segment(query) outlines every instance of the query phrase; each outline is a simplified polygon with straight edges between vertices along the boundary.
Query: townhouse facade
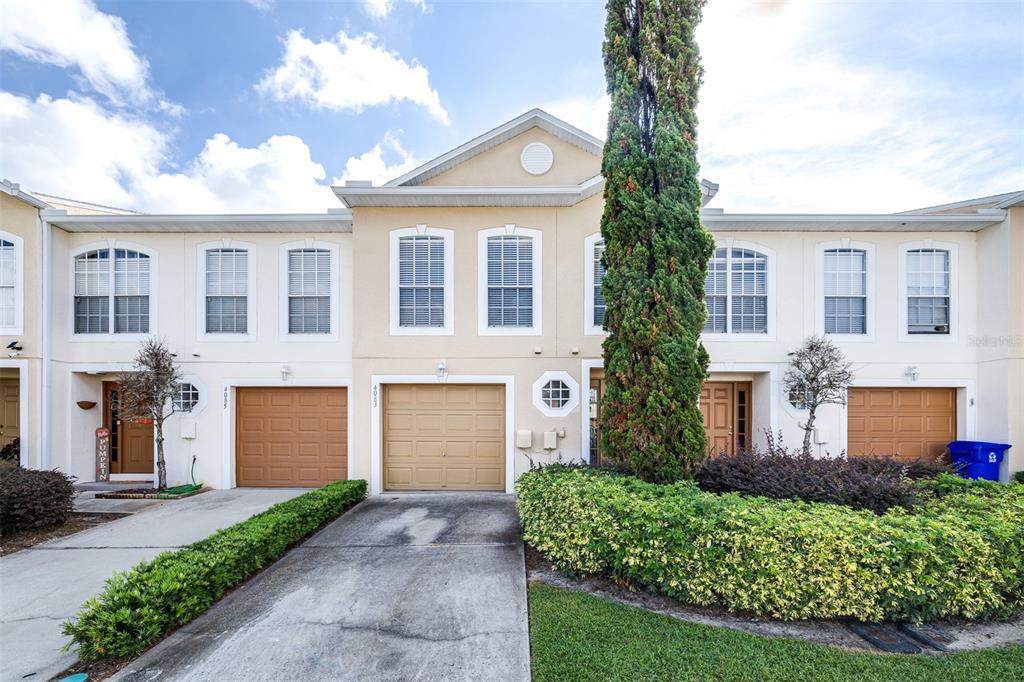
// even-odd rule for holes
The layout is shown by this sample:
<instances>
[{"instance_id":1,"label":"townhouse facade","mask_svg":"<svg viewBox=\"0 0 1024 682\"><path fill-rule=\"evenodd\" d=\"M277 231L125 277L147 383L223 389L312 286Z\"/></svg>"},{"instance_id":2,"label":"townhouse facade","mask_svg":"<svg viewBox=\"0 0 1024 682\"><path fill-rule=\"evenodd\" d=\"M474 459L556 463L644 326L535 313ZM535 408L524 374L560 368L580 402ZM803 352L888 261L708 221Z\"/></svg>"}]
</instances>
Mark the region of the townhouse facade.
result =
<instances>
[{"instance_id":1,"label":"townhouse facade","mask_svg":"<svg viewBox=\"0 0 1024 682\"><path fill-rule=\"evenodd\" d=\"M373 493L406 490L511 490L516 477L535 463L600 459L596 430L603 385L600 215L602 210L601 141L540 110L533 110L380 187L354 181L334 188L340 207L318 215L142 215L27 193L5 184L0 242L0 274L14 273L14 320L0 341L20 343L20 355L0 362L3 382L15 377L23 464L95 478L95 429L111 430L113 480L152 480L153 427L117 419L117 375L129 367L141 338L164 337L182 367L183 383L165 434L170 483L197 479L214 487L315 485L337 478L366 478ZM1002 476L1024 468L1024 191L893 215L735 215L705 206L702 219L717 241L706 284L709 317L703 338L712 360L700 402L712 447L723 452L764 444L769 432L797 445L805 412L798 397L784 394L782 378L791 352L810 334L827 334L843 348L857 375L846 404L823 409L813 439L817 455L893 454L909 458L940 455L948 441L967 438L1012 443ZM704 181L705 205L718 187Z\"/></svg>"}]
</instances>

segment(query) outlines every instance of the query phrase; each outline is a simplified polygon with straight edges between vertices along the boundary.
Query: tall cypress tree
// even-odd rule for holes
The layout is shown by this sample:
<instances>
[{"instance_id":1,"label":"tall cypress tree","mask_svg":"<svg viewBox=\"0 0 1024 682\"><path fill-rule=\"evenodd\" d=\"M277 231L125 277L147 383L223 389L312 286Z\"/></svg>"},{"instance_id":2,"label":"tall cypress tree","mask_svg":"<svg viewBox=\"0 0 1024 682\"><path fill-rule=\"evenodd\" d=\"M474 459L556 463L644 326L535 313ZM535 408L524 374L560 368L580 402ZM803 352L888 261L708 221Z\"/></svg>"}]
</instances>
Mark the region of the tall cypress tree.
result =
<instances>
[{"instance_id":1,"label":"tall cypress tree","mask_svg":"<svg viewBox=\"0 0 1024 682\"><path fill-rule=\"evenodd\" d=\"M601 427L602 453L627 463L638 476L654 482L667 482L691 475L708 450L698 401L709 358L699 339L706 317L702 288L714 241L700 223L701 193L697 177L695 108L702 72L694 34L705 0L608 0L604 60L611 109L602 167L605 183L602 228L606 272L601 286L607 305L605 325L610 334L603 345L606 380Z\"/></svg>"}]
</instances>

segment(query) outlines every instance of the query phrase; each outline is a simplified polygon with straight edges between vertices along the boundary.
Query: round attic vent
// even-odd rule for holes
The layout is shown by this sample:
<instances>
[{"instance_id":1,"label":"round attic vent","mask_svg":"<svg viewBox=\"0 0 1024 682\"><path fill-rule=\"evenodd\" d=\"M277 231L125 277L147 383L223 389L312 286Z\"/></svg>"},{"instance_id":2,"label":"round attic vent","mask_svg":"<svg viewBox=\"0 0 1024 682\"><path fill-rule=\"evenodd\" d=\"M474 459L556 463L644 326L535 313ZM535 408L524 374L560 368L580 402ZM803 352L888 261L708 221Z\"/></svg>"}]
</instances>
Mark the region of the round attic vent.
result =
<instances>
[{"instance_id":1,"label":"round attic vent","mask_svg":"<svg viewBox=\"0 0 1024 682\"><path fill-rule=\"evenodd\" d=\"M553 152L546 144L538 142L527 144L523 149L521 155L521 164L524 170L529 173L535 175L540 175L545 173L551 168L553 161Z\"/></svg>"}]
</instances>

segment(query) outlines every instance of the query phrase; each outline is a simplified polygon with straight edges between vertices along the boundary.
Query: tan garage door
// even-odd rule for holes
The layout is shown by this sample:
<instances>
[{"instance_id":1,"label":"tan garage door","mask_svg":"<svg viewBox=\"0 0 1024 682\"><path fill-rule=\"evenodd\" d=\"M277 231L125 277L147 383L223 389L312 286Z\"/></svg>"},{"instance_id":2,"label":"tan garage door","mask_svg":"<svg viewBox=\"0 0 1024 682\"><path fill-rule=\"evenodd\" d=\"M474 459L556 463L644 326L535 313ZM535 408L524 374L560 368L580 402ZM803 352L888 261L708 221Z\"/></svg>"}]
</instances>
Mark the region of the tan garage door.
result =
<instances>
[{"instance_id":1,"label":"tan garage door","mask_svg":"<svg viewBox=\"0 0 1024 682\"><path fill-rule=\"evenodd\" d=\"M345 388L251 388L237 388L236 447L236 485L244 486L309 487L347 478L347 392Z\"/></svg>"},{"instance_id":2,"label":"tan garage door","mask_svg":"<svg viewBox=\"0 0 1024 682\"><path fill-rule=\"evenodd\" d=\"M505 388L501 385L394 385L385 386L383 446L384 488L388 490L486 490L503 491L505 487Z\"/></svg>"},{"instance_id":3,"label":"tan garage door","mask_svg":"<svg viewBox=\"0 0 1024 682\"><path fill-rule=\"evenodd\" d=\"M893 455L903 459L932 458L942 455L948 442L956 439L956 390L952 388L851 388L849 392L848 415L848 452L850 456Z\"/></svg>"}]
</instances>

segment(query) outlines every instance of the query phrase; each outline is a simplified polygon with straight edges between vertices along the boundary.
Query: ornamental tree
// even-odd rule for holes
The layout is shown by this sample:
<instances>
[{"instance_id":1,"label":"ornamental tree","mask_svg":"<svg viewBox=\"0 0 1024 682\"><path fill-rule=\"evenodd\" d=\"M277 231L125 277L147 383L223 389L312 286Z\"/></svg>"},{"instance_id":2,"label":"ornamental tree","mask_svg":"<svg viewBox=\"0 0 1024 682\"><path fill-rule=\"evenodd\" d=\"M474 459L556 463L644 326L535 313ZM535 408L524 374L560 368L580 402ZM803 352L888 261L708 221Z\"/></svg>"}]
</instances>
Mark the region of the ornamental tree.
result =
<instances>
[{"instance_id":1,"label":"ornamental tree","mask_svg":"<svg viewBox=\"0 0 1024 682\"><path fill-rule=\"evenodd\" d=\"M604 357L606 380L601 426L602 452L628 465L640 478L661 483L689 476L707 455L707 443L698 401L709 358L699 339L706 319L703 291L707 262L713 251L713 240L700 224L701 193L697 177L695 108L702 71L693 31L701 16L703 0L608 0L604 61L611 108L601 170L605 180L602 234L605 243L602 291L606 301Z\"/></svg>"},{"instance_id":2,"label":"ornamental tree","mask_svg":"<svg viewBox=\"0 0 1024 682\"><path fill-rule=\"evenodd\" d=\"M150 338L142 343L134 360L132 371L121 373L119 377L118 411L120 418L129 421L152 420L156 442L157 458L158 490L164 490L167 486L163 428L165 420L177 411L174 398L179 390L181 377L173 355L162 340Z\"/></svg>"},{"instance_id":3,"label":"ornamental tree","mask_svg":"<svg viewBox=\"0 0 1024 682\"><path fill-rule=\"evenodd\" d=\"M807 419L801 424L804 431L803 444L803 454L810 454L810 446L817 410L823 404L846 404L848 389L855 377L850 364L841 350L826 337L811 336L796 350L790 353L790 365L784 377L784 386L788 395L808 411Z\"/></svg>"}]
</instances>

